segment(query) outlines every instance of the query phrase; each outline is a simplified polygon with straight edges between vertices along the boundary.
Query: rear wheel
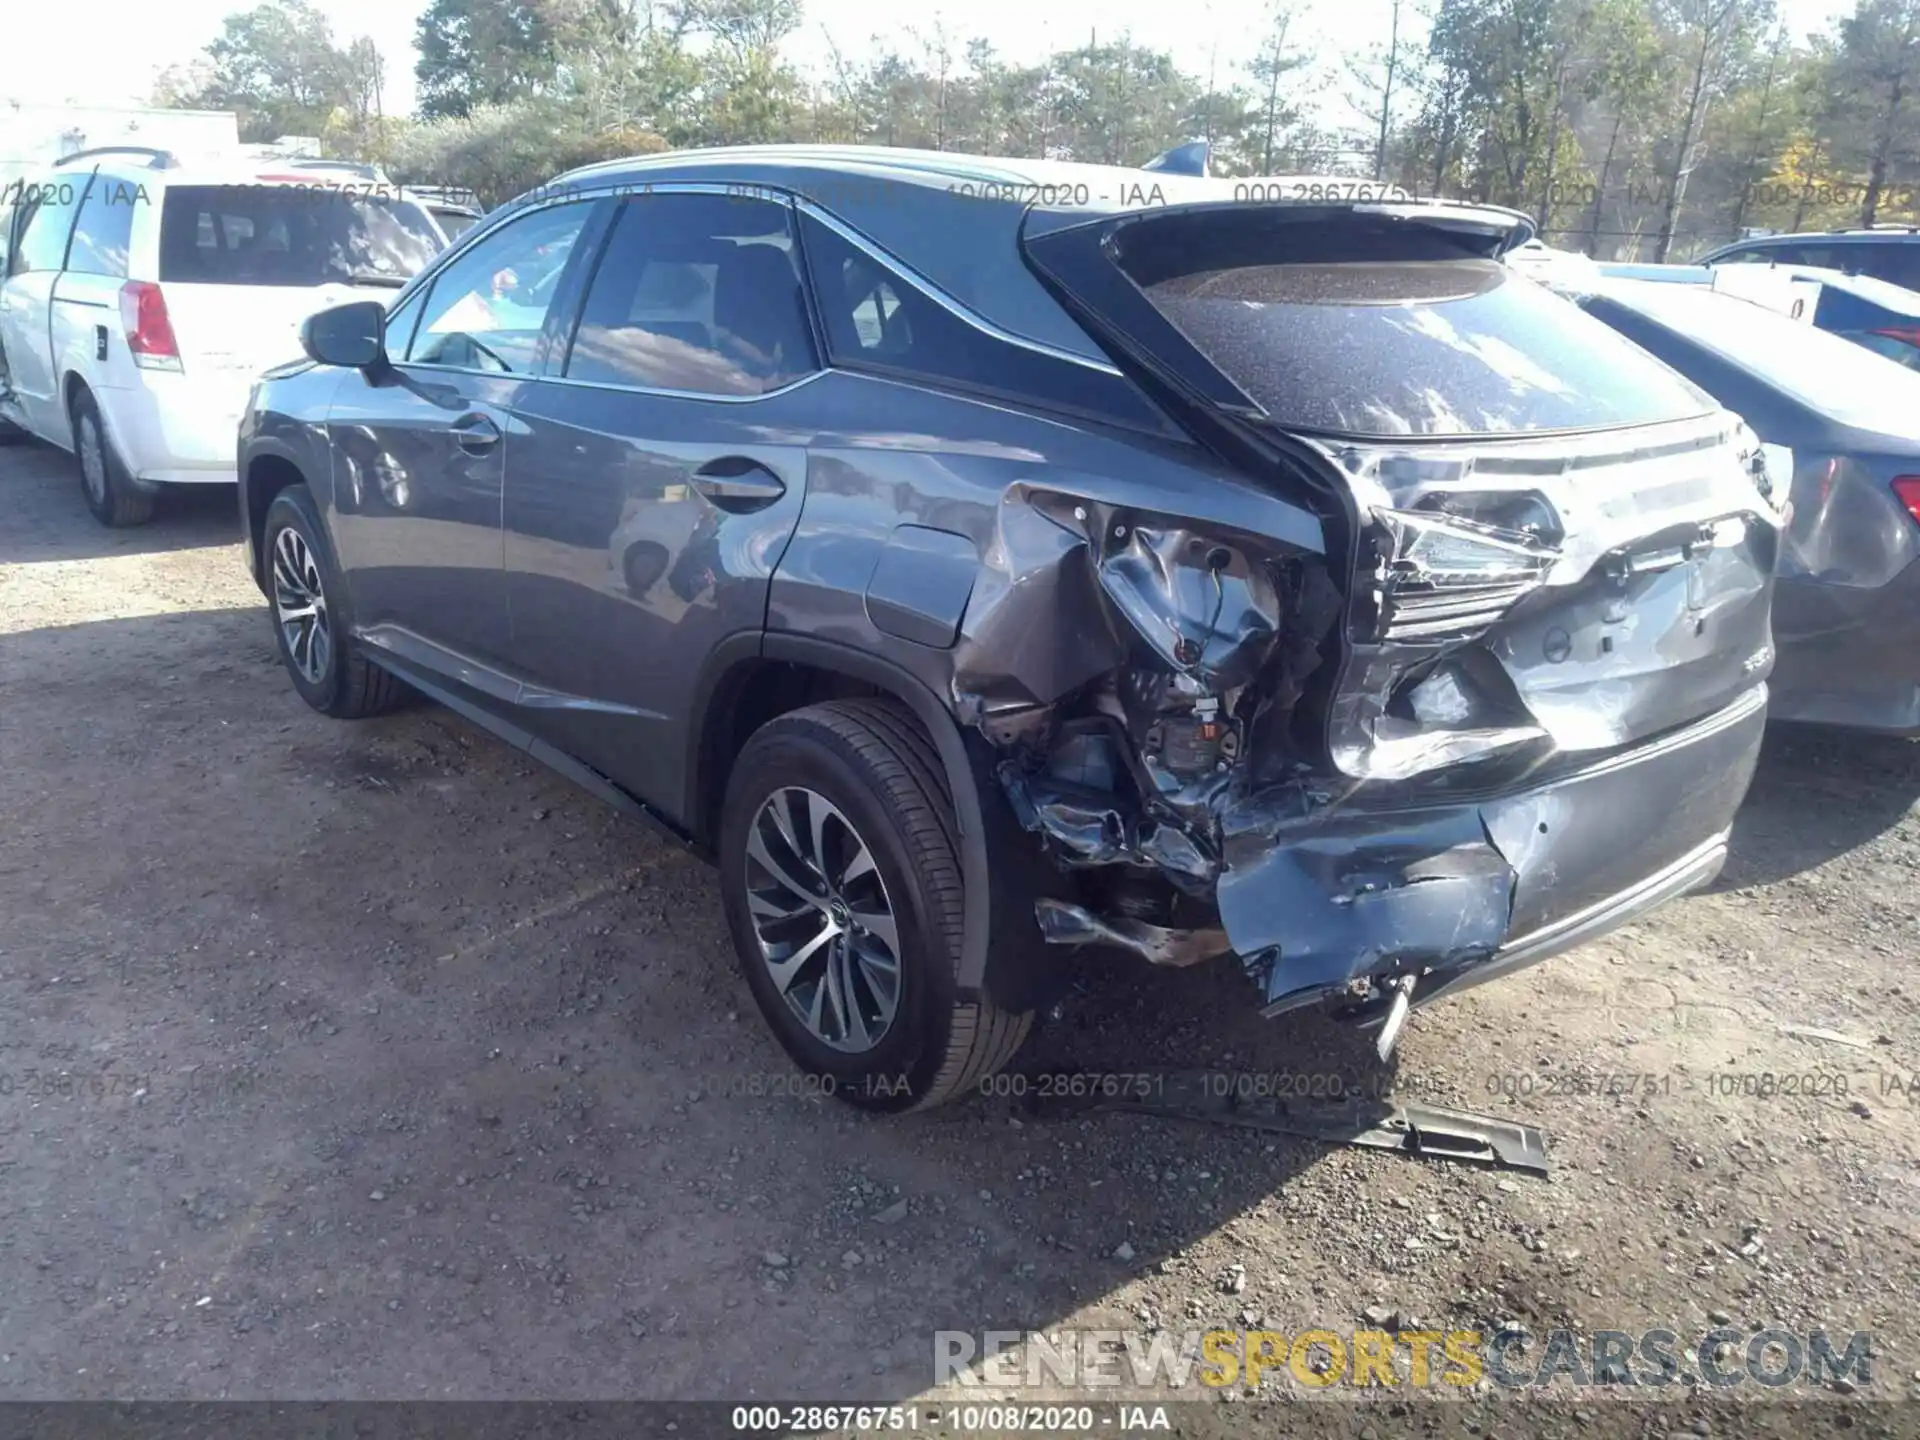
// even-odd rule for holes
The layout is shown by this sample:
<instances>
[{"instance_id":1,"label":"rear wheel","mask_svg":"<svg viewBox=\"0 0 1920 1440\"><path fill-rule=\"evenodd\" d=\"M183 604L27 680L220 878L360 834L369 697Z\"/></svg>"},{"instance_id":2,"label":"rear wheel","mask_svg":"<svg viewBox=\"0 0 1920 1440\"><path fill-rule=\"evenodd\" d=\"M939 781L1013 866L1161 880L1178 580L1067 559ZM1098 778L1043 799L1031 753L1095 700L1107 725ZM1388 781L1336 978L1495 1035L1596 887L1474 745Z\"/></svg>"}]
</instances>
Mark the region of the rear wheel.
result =
<instances>
[{"instance_id":1,"label":"rear wheel","mask_svg":"<svg viewBox=\"0 0 1920 1440\"><path fill-rule=\"evenodd\" d=\"M312 497L304 485L292 485L278 493L264 517L263 549L276 647L295 688L313 709L337 718L368 718L397 707L409 693L401 680L369 661L349 632L345 592Z\"/></svg>"},{"instance_id":2,"label":"rear wheel","mask_svg":"<svg viewBox=\"0 0 1920 1440\"><path fill-rule=\"evenodd\" d=\"M723 811L718 861L728 921L746 980L764 1017L796 1063L854 1105L883 1112L925 1108L959 1097L1008 1063L1030 1027L1031 1014L1006 1012L985 996L961 1000L955 983L963 930L963 890L951 808L934 748L906 709L890 701L858 700L816 704L777 718L752 736L734 766Z\"/></svg>"},{"instance_id":3,"label":"rear wheel","mask_svg":"<svg viewBox=\"0 0 1920 1440\"><path fill-rule=\"evenodd\" d=\"M143 524L151 518L154 507L154 492L137 486L106 435L94 398L83 388L78 391L72 403L73 434L82 492L91 513L104 525L117 528Z\"/></svg>"}]
</instances>

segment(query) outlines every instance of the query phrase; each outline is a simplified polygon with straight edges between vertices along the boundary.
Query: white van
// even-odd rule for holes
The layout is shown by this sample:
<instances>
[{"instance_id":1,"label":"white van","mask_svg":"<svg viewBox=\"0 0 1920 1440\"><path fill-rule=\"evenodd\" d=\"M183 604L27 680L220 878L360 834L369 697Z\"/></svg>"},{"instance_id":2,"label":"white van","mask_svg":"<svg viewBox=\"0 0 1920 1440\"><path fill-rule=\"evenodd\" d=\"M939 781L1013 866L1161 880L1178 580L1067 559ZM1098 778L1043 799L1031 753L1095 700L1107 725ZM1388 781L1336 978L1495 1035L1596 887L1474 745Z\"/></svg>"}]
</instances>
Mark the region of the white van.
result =
<instances>
[{"instance_id":1,"label":"white van","mask_svg":"<svg viewBox=\"0 0 1920 1440\"><path fill-rule=\"evenodd\" d=\"M236 429L253 380L264 368L299 357L298 326L313 311L398 288L446 243L426 209L389 182L331 168L229 161L185 164L166 152L118 147L82 153L0 189L0 243L5 245L4 283L0 285L0 430L10 425L75 453L86 502L104 525L132 525L147 520L159 485L235 481Z\"/></svg>"}]
</instances>

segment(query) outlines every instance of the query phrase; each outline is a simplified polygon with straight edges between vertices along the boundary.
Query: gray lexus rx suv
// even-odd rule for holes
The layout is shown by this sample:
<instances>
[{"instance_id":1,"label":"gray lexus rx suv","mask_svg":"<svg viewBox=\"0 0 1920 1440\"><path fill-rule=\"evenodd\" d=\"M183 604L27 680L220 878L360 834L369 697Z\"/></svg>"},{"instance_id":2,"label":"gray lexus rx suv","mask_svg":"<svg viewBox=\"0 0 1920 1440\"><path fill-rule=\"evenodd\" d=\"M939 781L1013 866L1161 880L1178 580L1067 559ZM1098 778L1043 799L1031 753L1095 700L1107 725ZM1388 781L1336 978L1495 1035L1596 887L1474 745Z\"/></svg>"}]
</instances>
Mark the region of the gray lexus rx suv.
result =
<instances>
[{"instance_id":1,"label":"gray lexus rx suv","mask_svg":"<svg viewBox=\"0 0 1920 1440\"><path fill-rule=\"evenodd\" d=\"M1500 262L1529 229L1512 213L1309 187L883 149L775 147L674 153L579 170L487 217L392 300L323 311L302 332L307 358L262 377L238 437L247 552L294 687L323 713L360 718L419 690L713 858L747 986L793 1060L860 1105L899 1110L954 1098L1009 1061L1058 977L1064 947L1095 944L1175 967L1232 956L1267 1013L1313 1004L1378 1029L1384 1056L1410 1008L1562 950L1714 877L1763 732L1778 516L1757 444L1736 418L1611 330Z\"/></svg>"}]
</instances>

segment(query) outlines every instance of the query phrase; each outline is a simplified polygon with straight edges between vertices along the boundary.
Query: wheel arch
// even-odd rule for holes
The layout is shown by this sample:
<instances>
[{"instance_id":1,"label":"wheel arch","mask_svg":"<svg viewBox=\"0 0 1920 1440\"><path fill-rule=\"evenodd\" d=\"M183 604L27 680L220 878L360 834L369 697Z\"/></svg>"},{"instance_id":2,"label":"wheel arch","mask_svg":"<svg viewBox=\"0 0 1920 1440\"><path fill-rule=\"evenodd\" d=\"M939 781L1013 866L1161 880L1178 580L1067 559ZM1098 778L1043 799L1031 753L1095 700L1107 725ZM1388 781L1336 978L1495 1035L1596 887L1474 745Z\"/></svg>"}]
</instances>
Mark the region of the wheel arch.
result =
<instances>
[{"instance_id":1,"label":"wheel arch","mask_svg":"<svg viewBox=\"0 0 1920 1440\"><path fill-rule=\"evenodd\" d=\"M828 698L883 696L898 700L912 713L938 753L955 820L965 897L963 945L957 984L962 996L984 992L1015 1011L1035 1008L1050 969L1033 913L1033 878L1045 863L1031 837L1020 828L998 786L991 753L981 736L963 731L942 699L920 679L885 657L812 636L772 633L739 635L712 652L690 727L684 814L696 848L711 857L717 842L717 821L733 761L754 731L779 715Z\"/></svg>"},{"instance_id":2,"label":"wheel arch","mask_svg":"<svg viewBox=\"0 0 1920 1440\"><path fill-rule=\"evenodd\" d=\"M257 450L248 456L239 487L245 541L249 569L263 593L267 587L264 550L265 519L275 497L295 484L310 484L309 478L293 458L276 448Z\"/></svg>"}]
</instances>

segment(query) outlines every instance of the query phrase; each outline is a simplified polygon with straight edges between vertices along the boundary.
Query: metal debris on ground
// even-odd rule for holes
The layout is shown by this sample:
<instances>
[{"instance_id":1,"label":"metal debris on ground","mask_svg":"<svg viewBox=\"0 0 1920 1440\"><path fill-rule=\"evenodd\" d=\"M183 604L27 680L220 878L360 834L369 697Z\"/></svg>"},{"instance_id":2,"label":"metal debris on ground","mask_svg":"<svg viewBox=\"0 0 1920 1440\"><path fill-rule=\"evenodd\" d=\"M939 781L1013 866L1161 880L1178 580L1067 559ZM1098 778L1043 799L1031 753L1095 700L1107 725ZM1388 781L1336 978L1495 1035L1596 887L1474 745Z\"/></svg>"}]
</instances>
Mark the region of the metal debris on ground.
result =
<instances>
[{"instance_id":1,"label":"metal debris on ground","mask_svg":"<svg viewBox=\"0 0 1920 1440\"><path fill-rule=\"evenodd\" d=\"M1544 1176L1548 1173L1545 1136L1539 1128L1431 1105L1394 1104L1358 1096L1324 1099L1244 1095L1231 1072L1184 1071L1153 1074L1152 1083L1130 1086L1125 1094L1103 1094L1097 1082L1077 1090L1068 1083L1048 1087L1049 1096L1084 1097L1034 1103L1040 1113L1087 1109L1150 1114L1247 1127L1327 1142L1388 1150L1422 1158L1470 1161Z\"/></svg>"}]
</instances>

